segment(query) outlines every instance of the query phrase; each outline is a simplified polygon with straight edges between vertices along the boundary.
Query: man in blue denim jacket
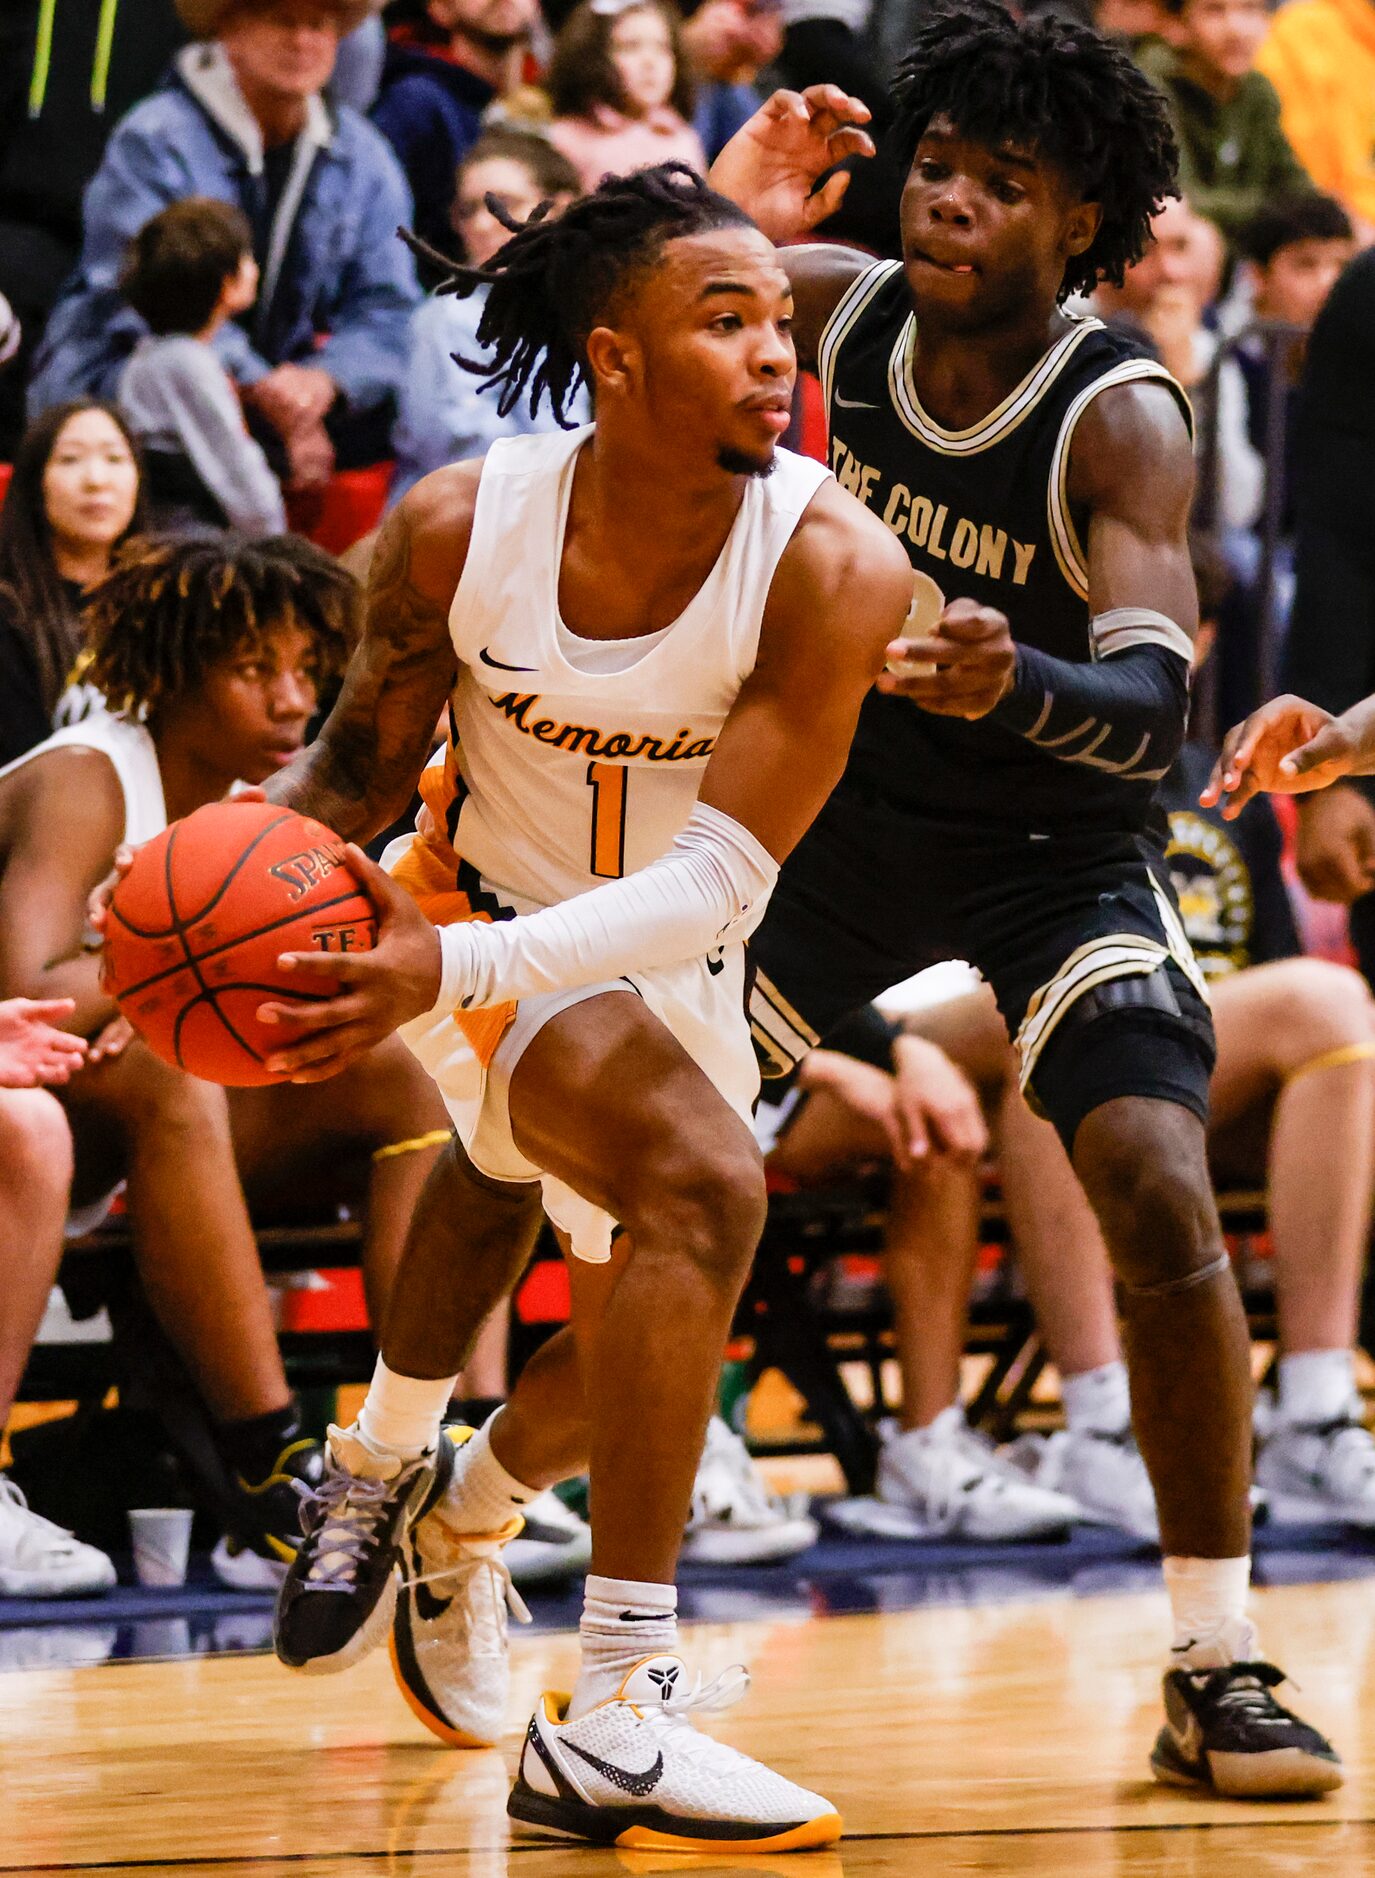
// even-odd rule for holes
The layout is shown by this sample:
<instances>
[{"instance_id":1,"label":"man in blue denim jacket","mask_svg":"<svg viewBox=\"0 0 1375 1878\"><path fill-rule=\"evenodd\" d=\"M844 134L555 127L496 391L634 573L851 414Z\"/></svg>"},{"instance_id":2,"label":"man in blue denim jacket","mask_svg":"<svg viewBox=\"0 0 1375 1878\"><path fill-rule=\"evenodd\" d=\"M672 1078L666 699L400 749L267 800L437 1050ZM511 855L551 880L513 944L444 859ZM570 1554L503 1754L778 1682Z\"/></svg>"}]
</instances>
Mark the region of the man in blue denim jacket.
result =
<instances>
[{"instance_id":1,"label":"man in blue denim jacket","mask_svg":"<svg viewBox=\"0 0 1375 1878\"><path fill-rule=\"evenodd\" d=\"M118 278L128 241L151 216L173 201L198 194L233 202L249 217L262 283L255 307L225 328L216 348L244 397L251 421L296 487L322 483L334 469L383 457L406 354L407 324L420 295L410 255L395 237L413 207L404 177L385 140L360 115L324 100L340 37L376 8L378 0L178 0L178 11L199 41L176 55L162 88L125 115L84 198L82 257L49 322L30 391L30 413L75 395L111 394L121 367L144 327L119 294Z\"/></svg>"}]
</instances>

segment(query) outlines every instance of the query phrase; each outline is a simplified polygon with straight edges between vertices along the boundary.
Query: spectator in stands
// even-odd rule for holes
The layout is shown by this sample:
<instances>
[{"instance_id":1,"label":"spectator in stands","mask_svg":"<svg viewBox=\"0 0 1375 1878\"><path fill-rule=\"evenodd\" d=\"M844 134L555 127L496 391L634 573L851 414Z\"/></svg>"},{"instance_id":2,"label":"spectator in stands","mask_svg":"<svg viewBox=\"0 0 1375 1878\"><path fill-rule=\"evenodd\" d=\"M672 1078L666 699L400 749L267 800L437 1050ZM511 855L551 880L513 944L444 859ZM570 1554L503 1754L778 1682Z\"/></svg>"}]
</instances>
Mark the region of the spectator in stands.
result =
<instances>
[{"instance_id":1,"label":"spectator in stands","mask_svg":"<svg viewBox=\"0 0 1375 1878\"><path fill-rule=\"evenodd\" d=\"M1180 188L1194 210L1217 224L1229 241L1234 241L1240 229L1274 194L1313 186L1280 127L1279 101L1271 82L1255 70L1255 58L1270 19L1266 0L1167 0L1177 24L1172 46L1159 38L1146 41L1135 54L1141 66L1166 95L1180 147Z\"/></svg>"},{"instance_id":2,"label":"spectator in stands","mask_svg":"<svg viewBox=\"0 0 1375 1878\"><path fill-rule=\"evenodd\" d=\"M110 708L61 731L0 775L0 993L74 997L73 1030L94 1041L91 1062L60 1092L75 1141L74 1203L86 1208L126 1180L136 1253L146 1297L191 1373L214 1422L218 1449L238 1486L230 1541L216 1551L217 1568L228 1583L252 1585L271 1577L292 1546L299 1501L288 1478L312 1471L315 1447L303 1443L280 1361L244 1193L260 1222L334 1219L343 1200L366 1205L364 1276L374 1321L381 1310L422 1180L449 1130L434 1089L398 1042L329 1084L226 1091L167 1067L132 1036L100 982L99 960L84 946L87 895L109 873L118 844L136 844L241 781L261 782L300 752L321 681L342 666L357 623L355 585L326 555L290 537L252 543L229 535L131 543L89 604L90 675Z\"/></svg>"},{"instance_id":3,"label":"spectator in stands","mask_svg":"<svg viewBox=\"0 0 1375 1878\"><path fill-rule=\"evenodd\" d=\"M552 430L558 425L546 400L537 411L522 401L504 416L499 409L499 389L484 386L481 375L463 369L454 359L481 357L477 334L487 295L481 290L467 297L433 296L424 303L414 317L398 422L392 437L397 466L389 498L394 502L423 475L450 462L481 455L497 437ZM544 200L553 203L555 212L581 192L579 174L546 139L526 132L498 128L485 133L460 166L452 209L453 225L469 263L481 266L509 239L509 231L488 206L494 200L514 222L524 222ZM574 415L582 421L590 415L585 393L580 392Z\"/></svg>"},{"instance_id":4,"label":"spectator in stands","mask_svg":"<svg viewBox=\"0 0 1375 1878\"><path fill-rule=\"evenodd\" d=\"M119 402L142 445L150 508L158 527L229 526L249 534L278 534L287 528L281 488L260 445L249 435L235 386L214 351L212 341L228 320L248 311L256 301L259 277L248 220L236 207L210 198L191 197L158 212L134 238L120 282L125 298L148 326L120 376Z\"/></svg>"},{"instance_id":5,"label":"spectator in stands","mask_svg":"<svg viewBox=\"0 0 1375 1878\"><path fill-rule=\"evenodd\" d=\"M32 425L20 445L0 519L0 763L9 762L47 737L53 728L54 711L83 645L80 612L84 594L107 574L115 547L145 523L138 450L122 416L112 406L84 399L48 410Z\"/></svg>"},{"instance_id":6,"label":"spectator in stands","mask_svg":"<svg viewBox=\"0 0 1375 1878\"><path fill-rule=\"evenodd\" d=\"M694 124L710 161L763 102L756 80L760 71L775 62L782 48L784 33L781 9L769 0L706 0L683 22L682 43L697 89Z\"/></svg>"},{"instance_id":7,"label":"spectator in stands","mask_svg":"<svg viewBox=\"0 0 1375 1878\"><path fill-rule=\"evenodd\" d=\"M804 1185L833 1182L867 1168L892 1168L883 1261L902 1379L902 1408L895 1424L885 1425L878 1474L878 1507L864 1501L844 1510L847 1525L892 1536L994 1541L1035 1538L1066 1529L1077 1511L1062 1495L1008 1475L970 1429L960 1402L961 1365L966 1339L982 1197L980 1165L989 1139L978 1095L969 1078L936 1043L899 1030L871 1011L858 1015L801 1063L795 1084L775 1107L776 1085L766 1083L756 1122L770 1177Z\"/></svg>"},{"instance_id":8,"label":"spectator in stands","mask_svg":"<svg viewBox=\"0 0 1375 1878\"><path fill-rule=\"evenodd\" d=\"M1354 1377L1354 1346L1375 1175L1375 1004L1359 974L1345 966L1299 956L1299 941L1280 868L1281 834L1268 798L1259 797L1232 823L1197 805L1212 764L1211 750L1190 741L1162 789L1171 832L1167 855L1183 926L1209 986L1218 1042L1208 1143L1216 1176L1223 1185L1267 1188L1279 1327L1278 1391L1273 1414L1260 1416L1257 1476L1277 1520L1336 1518L1375 1527L1375 1442L1362 1424ZM1068 1427L1048 1441L1025 1437L1011 1455L1040 1483L1068 1493L1093 1516L1155 1538L1155 1512L1143 1463L1130 1436L1127 1386L1106 1252L1057 1136L1022 1101L1009 1055L998 1139L999 1167L1010 1228L1044 1343L1061 1373ZM979 992L984 1052L1004 1033L991 1001ZM1200 632L1198 657L1207 657L1212 628ZM968 1037L980 1034L978 1013L964 1019Z\"/></svg>"},{"instance_id":9,"label":"spectator in stands","mask_svg":"<svg viewBox=\"0 0 1375 1878\"><path fill-rule=\"evenodd\" d=\"M1127 270L1122 286L1101 283L1094 297L1094 307L1108 322L1138 339L1181 383L1194 401L1196 421L1195 450L1216 463L1216 489L1200 489L1200 499L1225 527L1249 528L1260 510L1264 463L1248 439L1245 383L1234 360L1224 360L1215 381L1210 377L1218 343L1203 317L1219 292L1225 255L1218 229L1180 197L1167 200L1152 222L1153 243L1141 261Z\"/></svg>"},{"instance_id":10,"label":"spectator in stands","mask_svg":"<svg viewBox=\"0 0 1375 1878\"><path fill-rule=\"evenodd\" d=\"M546 81L555 114L549 136L591 191L606 174L623 174L664 161L679 160L704 174L707 166L703 144L692 124L695 96L682 42L680 17L671 0L581 0L558 34Z\"/></svg>"},{"instance_id":11,"label":"spectator in stands","mask_svg":"<svg viewBox=\"0 0 1375 1878\"><path fill-rule=\"evenodd\" d=\"M1375 248L1357 255L1335 286L1314 326L1305 361L1294 461L1297 519L1294 602L1285 660L1284 687L1337 715L1375 691L1375 359ZM1298 865L1305 885L1315 897L1350 905L1351 934L1367 980L1375 980L1375 780L1352 777L1299 799Z\"/></svg>"},{"instance_id":12,"label":"spectator in stands","mask_svg":"<svg viewBox=\"0 0 1375 1878\"><path fill-rule=\"evenodd\" d=\"M539 13L538 0L415 0L401 7L390 31L380 95L371 115L398 155L415 200L415 232L432 247L450 252L454 230L450 218L455 173L481 132L483 113L521 81L523 63Z\"/></svg>"},{"instance_id":13,"label":"spectator in stands","mask_svg":"<svg viewBox=\"0 0 1375 1878\"><path fill-rule=\"evenodd\" d=\"M1337 196L1360 225L1363 241L1375 237L1375 129L1372 125L1372 102L1375 98L1375 0L1294 0L1275 12L1255 63L1280 95L1283 129L1316 186Z\"/></svg>"},{"instance_id":14,"label":"spectator in stands","mask_svg":"<svg viewBox=\"0 0 1375 1878\"><path fill-rule=\"evenodd\" d=\"M0 1003L0 1433L4 1432L54 1282L62 1250L72 1172L72 1141L63 1110L47 1086L64 1084L85 1059L85 1041L55 1027L71 1016L74 1004L65 998L43 1004L14 998ZM30 1510L16 1484L0 1472L0 1596L42 1597L89 1594L114 1586L115 1566L105 1554Z\"/></svg>"},{"instance_id":15,"label":"spectator in stands","mask_svg":"<svg viewBox=\"0 0 1375 1878\"><path fill-rule=\"evenodd\" d=\"M378 461L385 455L400 376L406 324L419 295L411 258L394 232L412 216L409 192L391 149L377 131L346 107L331 109L320 95L330 76L341 32L356 24L375 0L178 0L183 16L202 41L178 53L164 87L130 112L115 130L85 197L83 256L49 323L30 396L35 410L81 392L109 394L145 325L119 293L118 278L129 242L155 212L188 195L210 196L237 205L249 218L262 283L250 323L230 319L217 335L216 351L239 387L265 443L280 454L293 487L319 486L339 466Z\"/></svg>"}]
</instances>

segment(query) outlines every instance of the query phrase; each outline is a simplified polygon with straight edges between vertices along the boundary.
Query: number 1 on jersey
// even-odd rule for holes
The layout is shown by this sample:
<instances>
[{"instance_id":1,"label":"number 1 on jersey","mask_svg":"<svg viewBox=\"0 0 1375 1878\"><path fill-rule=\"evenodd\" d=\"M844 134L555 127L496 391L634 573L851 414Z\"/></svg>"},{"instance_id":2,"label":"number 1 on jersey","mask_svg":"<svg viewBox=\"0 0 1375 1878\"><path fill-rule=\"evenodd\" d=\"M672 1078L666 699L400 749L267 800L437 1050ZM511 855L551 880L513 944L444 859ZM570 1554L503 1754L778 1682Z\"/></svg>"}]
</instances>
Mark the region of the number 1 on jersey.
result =
<instances>
[{"instance_id":1,"label":"number 1 on jersey","mask_svg":"<svg viewBox=\"0 0 1375 1878\"><path fill-rule=\"evenodd\" d=\"M594 762L588 765L587 780L593 792L591 824L591 873L606 880L620 878L624 875L628 772L625 767Z\"/></svg>"}]
</instances>

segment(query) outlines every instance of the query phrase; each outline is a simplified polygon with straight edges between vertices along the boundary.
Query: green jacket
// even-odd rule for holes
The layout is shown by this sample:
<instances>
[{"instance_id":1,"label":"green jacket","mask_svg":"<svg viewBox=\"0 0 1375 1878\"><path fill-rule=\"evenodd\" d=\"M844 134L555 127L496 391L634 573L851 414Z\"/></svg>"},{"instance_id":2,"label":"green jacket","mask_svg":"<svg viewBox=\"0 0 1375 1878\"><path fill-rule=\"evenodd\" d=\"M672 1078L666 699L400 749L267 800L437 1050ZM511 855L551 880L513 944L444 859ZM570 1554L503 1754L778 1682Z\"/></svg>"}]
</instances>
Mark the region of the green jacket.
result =
<instances>
[{"instance_id":1,"label":"green jacket","mask_svg":"<svg viewBox=\"0 0 1375 1878\"><path fill-rule=\"evenodd\" d=\"M1181 151L1180 188L1192 206L1217 224L1230 241L1266 200L1283 191L1313 190L1314 185L1281 130L1279 97L1269 80L1254 71L1246 76L1234 97L1222 104L1188 75L1180 53L1160 39L1148 38L1135 49L1138 65L1166 95Z\"/></svg>"}]
</instances>

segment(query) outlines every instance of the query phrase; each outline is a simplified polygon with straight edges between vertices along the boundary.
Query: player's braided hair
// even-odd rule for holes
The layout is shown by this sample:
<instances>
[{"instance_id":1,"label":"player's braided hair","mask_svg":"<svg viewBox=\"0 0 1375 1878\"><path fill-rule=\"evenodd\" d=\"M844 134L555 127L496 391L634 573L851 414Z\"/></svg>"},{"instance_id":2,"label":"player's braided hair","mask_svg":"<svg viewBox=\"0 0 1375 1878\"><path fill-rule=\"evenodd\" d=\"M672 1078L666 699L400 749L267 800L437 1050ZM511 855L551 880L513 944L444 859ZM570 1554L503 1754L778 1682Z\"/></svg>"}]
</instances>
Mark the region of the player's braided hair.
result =
<instances>
[{"instance_id":1,"label":"player's braided hair","mask_svg":"<svg viewBox=\"0 0 1375 1878\"><path fill-rule=\"evenodd\" d=\"M334 558L296 536L255 539L224 535L133 539L118 553L113 568L88 599L85 617L89 661L81 675L103 693L113 710L136 715L147 713L197 687L211 666L244 650L290 619L314 639L322 680L340 672L357 637L361 594L355 579Z\"/></svg>"},{"instance_id":2,"label":"player's braided hair","mask_svg":"<svg viewBox=\"0 0 1375 1878\"><path fill-rule=\"evenodd\" d=\"M1100 279L1120 286L1125 268L1140 258L1148 245L1150 220L1167 196L1177 194L1178 150L1164 98L1120 45L1090 28L1049 11L1016 21L997 0L944 0L921 18L895 84L893 139L904 172L932 118L946 114L961 133L992 146L1008 144L1038 151L1072 178L1086 199L1102 204L1102 223L1091 246L1068 263L1059 296L1091 291Z\"/></svg>"},{"instance_id":3,"label":"player's braided hair","mask_svg":"<svg viewBox=\"0 0 1375 1878\"><path fill-rule=\"evenodd\" d=\"M545 395L559 424L569 429L568 401L586 371L585 342L591 331L614 311L636 275L652 265L668 241L725 226L753 226L744 211L714 191L685 164L670 162L612 178L553 217L546 202L522 225L511 220L493 196L487 203L513 236L484 266L456 264L402 231L412 249L446 273L436 292L464 297L485 286L489 290L476 337L489 356L475 360L453 355L464 369L483 375L484 389L500 387L499 412L506 416L528 392L532 410Z\"/></svg>"}]
</instances>

